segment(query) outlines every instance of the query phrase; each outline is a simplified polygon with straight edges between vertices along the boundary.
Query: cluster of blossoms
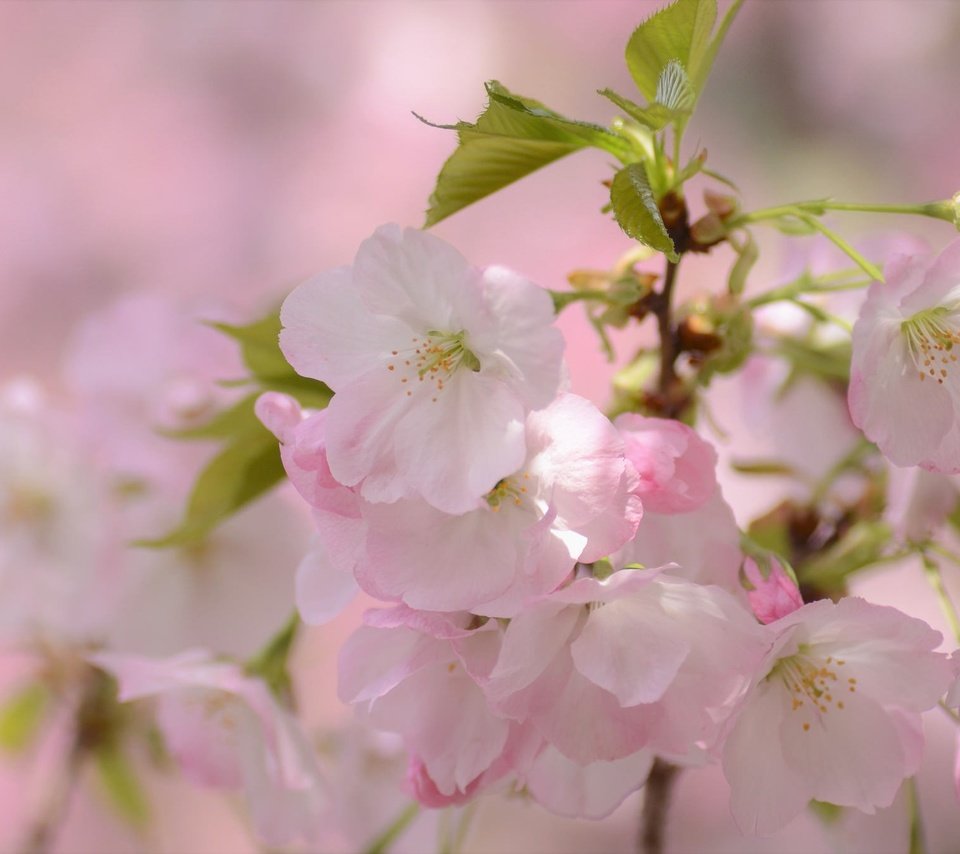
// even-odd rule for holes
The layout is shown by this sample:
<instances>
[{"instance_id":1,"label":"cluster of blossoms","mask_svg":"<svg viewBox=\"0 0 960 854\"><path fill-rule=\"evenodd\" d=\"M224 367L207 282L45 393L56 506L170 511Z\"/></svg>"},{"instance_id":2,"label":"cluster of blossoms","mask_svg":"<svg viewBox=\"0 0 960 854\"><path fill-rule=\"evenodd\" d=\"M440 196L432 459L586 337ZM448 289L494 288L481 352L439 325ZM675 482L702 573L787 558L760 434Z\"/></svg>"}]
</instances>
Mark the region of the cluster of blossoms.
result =
<instances>
[{"instance_id":1,"label":"cluster of blossoms","mask_svg":"<svg viewBox=\"0 0 960 854\"><path fill-rule=\"evenodd\" d=\"M475 270L450 246L429 234L387 225L362 244L353 266L319 275L293 291L282 307L281 349L298 373L325 382L336 393L326 411L309 412L285 395L270 392L259 399L256 413L278 438L288 477L313 510L315 539L297 574L297 606L305 622L317 624L332 618L359 590L380 602L340 651L339 694L359 707L374 726L400 735L409 754L408 791L426 806L456 805L490 789L524 790L548 809L561 815L600 818L644 784L655 758L686 767L720 761L730 785L733 815L744 832L772 833L815 799L872 812L891 803L902 781L916 771L924 745L919 716L943 698L956 674L936 631L899 611L853 598L805 604L780 563L767 557L743 560L738 529L716 481L716 453L694 430L678 422L627 414L611 422L589 402L565 391L561 342L548 293L501 267Z\"/></svg>"}]
</instances>

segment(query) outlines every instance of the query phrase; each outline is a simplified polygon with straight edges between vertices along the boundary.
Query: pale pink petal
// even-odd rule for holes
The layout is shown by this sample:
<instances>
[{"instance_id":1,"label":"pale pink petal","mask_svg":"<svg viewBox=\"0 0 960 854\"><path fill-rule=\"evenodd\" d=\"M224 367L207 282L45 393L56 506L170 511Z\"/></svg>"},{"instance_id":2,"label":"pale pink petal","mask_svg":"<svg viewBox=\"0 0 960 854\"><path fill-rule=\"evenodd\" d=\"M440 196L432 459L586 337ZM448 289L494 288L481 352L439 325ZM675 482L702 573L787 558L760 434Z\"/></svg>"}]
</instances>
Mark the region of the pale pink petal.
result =
<instances>
[{"instance_id":1,"label":"pale pink petal","mask_svg":"<svg viewBox=\"0 0 960 854\"><path fill-rule=\"evenodd\" d=\"M514 387L529 409L539 409L547 406L558 389L564 346L563 335L552 325L554 318L553 303L546 291L533 283L507 269L495 266L484 269L482 276L485 297L494 319L495 327L487 341L485 336L477 336L480 348L487 351L496 350L498 356L507 362L506 369L512 368L511 373L520 380Z\"/></svg>"},{"instance_id":2,"label":"pale pink petal","mask_svg":"<svg viewBox=\"0 0 960 854\"><path fill-rule=\"evenodd\" d=\"M351 572L343 570L333 563L320 539L315 536L308 552L297 568L295 597L297 608L304 622L310 625L321 625L339 615L355 597L360 590Z\"/></svg>"},{"instance_id":3,"label":"pale pink petal","mask_svg":"<svg viewBox=\"0 0 960 854\"><path fill-rule=\"evenodd\" d=\"M446 611L469 610L502 594L524 565L524 532L533 518L509 506L496 513L486 506L459 516L443 513L423 501L412 499L388 504L366 504L362 510L368 526L366 555L358 571L358 580L364 588L382 598L402 600L414 608Z\"/></svg>"},{"instance_id":4,"label":"pale pink petal","mask_svg":"<svg viewBox=\"0 0 960 854\"><path fill-rule=\"evenodd\" d=\"M578 765L553 748L549 746L539 755L525 778L527 789L539 803L553 813L574 818L602 819L611 813L627 796L641 787L647 779L654 755L648 751L641 751L619 760Z\"/></svg>"},{"instance_id":5,"label":"pale pink petal","mask_svg":"<svg viewBox=\"0 0 960 854\"><path fill-rule=\"evenodd\" d=\"M875 808L889 806L906 774L907 764L898 730L888 714L875 702L857 692L844 697L844 709L833 707L819 715L802 710L784 713L780 729L784 760L802 781L810 797L839 805L856 807L867 812L873 812Z\"/></svg>"},{"instance_id":6,"label":"pale pink petal","mask_svg":"<svg viewBox=\"0 0 960 854\"><path fill-rule=\"evenodd\" d=\"M766 835L778 831L805 808L810 796L804 783L785 761L780 736L781 721L790 713L789 695L780 684L765 682L760 684L742 710L726 741L723 752L723 770L731 789L731 812L742 833Z\"/></svg>"},{"instance_id":7,"label":"pale pink petal","mask_svg":"<svg viewBox=\"0 0 960 854\"><path fill-rule=\"evenodd\" d=\"M353 269L354 288L360 295L367 309L375 314L398 318L420 331L439 330L454 332L463 329L469 320L483 314L483 303L477 281L479 276L454 247L437 237L424 231L390 224L381 227L359 246Z\"/></svg>"},{"instance_id":8,"label":"pale pink petal","mask_svg":"<svg viewBox=\"0 0 960 854\"><path fill-rule=\"evenodd\" d=\"M614 423L624 439L626 456L641 477L636 491L648 511L661 514L690 512L701 506L715 493L717 486L715 471L717 459L715 450L689 427L678 421L646 417L632 413L619 415Z\"/></svg>"},{"instance_id":9,"label":"pale pink petal","mask_svg":"<svg viewBox=\"0 0 960 854\"><path fill-rule=\"evenodd\" d=\"M675 627L676 623L660 609L654 598L626 598L609 604L593 612L578 637L571 646L571 653L577 670L596 684L610 692L626 707L659 700L670 686L690 651L690 645Z\"/></svg>"},{"instance_id":10,"label":"pale pink petal","mask_svg":"<svg viewBox=\"0 0 960 854\"><path fill-rule=\"evenodd\" d=\"M286 358L299 374L326 382L336 391L367 373L384 371L392 350L409 345L413 332L397 318L372 314L362 301L349 268L338 268L318 275L296 288L284 301L280 316L283 328L280 334L280 346Z\"/></svg>"}]
</instances>

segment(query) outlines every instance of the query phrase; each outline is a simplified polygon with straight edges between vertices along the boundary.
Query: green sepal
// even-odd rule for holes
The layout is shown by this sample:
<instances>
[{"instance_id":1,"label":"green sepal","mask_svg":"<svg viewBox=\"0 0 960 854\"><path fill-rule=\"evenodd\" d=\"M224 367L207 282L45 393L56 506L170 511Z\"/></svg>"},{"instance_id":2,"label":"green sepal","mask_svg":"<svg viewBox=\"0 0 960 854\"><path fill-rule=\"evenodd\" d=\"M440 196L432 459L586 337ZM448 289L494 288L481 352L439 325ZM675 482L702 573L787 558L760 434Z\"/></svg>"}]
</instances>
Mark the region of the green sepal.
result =
<instances>
[{"instance_id":1,"label":"green sepal","mask_svg":"<svg viewBox=\"0 0 960 854\"><path fill-rule=\"evenodd\" d=\"M98 781L106 798L123 820L140 831L148 825L151 817L149 800L138 776L128 758L117 744L109 742L97 748L93 756Z\"/></svg>"},{"instance_id":2,"label":"green sepal","mask_svg":"<svg viewBox=\"0 0 960 854\"><path fill-rule=\"evenodd\" d=\"M892 538L892 530L886 522L861 520L853 524L838 542L822 551L805 563L800 572L800 578L804 584L816 586L822 588L842 584L849 575L859 570L866 568L882 559Z\"/></svg>"},{"instance_id":3,"label":"green sepal","mask_svg":"<svg viewBox=\"0 0 960 854\"><path fill-rule=\"evenodd\" d=\"M0 750L14 754L23 752L33 744L38 736L51 699L50 691L41 682L32 682L24 686L8 697L0 708Z\"/></svg>"},{"instance_id":4,"label":"green sepal","mask_svg":"<svg viewBox=\"0 0 960 854\"><path fill-rule=\"evenodd\" d=\"M842 817L844 813L844 807L823 801L815 800L809 801L809 808L823 824L828 825L836 824Z\"/></svg>"},{"instance_id":5,"label":"green sepal","mask_svg":"<svg viewBox=\"0 0 960 854\"><path fill-rule=\"evenodd\" d=\"M679 260L673 241L667 232L651 187L644 164L632 163L616 173L611 186L611 202L615 218L622 229L628 236L666 255L669 260L675 263Z\"/></svg>"},{"instance_id":6,"label":"green sepal","mask_svg":"<svg viewBox=\"0 0 960 854\"><path fill-rule=\"evenodd\" d=\"M755 265L759 257L759 248L751 233L747 232L743 243L738 245L733 244L737 254L737 259L731 268L728 278L728 292L736 296L743 293L749 273Z\"/></svg>"},{"instance_id":7,"label":"green sepal","mask_svg":"<svg viewBox=\"0 0 960 854\"><path fill-rule=\"evenodd\" d=\"M628 140L598 125L565 118L537 101L514 94L494 80L485 84L489 100L485 110L474 123L460 121L451 126L439 126L455 130L458 135L458 147L442 167L428 205L425 227L431 226L460 210L563 156L586 147L597 147L624 161L630 158L633 147Z\"/></svg>"}]
</instances>

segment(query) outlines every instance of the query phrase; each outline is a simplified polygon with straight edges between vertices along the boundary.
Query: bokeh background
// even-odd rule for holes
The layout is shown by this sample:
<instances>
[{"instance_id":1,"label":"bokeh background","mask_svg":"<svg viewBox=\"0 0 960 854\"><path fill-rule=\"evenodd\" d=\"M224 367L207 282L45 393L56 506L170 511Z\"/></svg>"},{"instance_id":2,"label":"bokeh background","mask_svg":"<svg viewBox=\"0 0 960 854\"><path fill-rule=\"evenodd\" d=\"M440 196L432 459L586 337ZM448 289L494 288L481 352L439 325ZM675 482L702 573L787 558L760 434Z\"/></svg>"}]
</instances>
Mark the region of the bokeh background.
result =
<instances>
[{"instance_id":1,"label":"bokeh background","mask_svg":"<svg viewBox=\"0 0 960 854\"><path fill-rule=\"evenodd\" d=\"M474 118L484 106L483 80L494 79L567 115L607 123L613 112L595 89L633 90L621 56L631 29L659 5L648 0L581 0L229 2L76 2L0 3L0 381L30 374L56 390L62 383L66 344L88 314L132 293L159 294L188 304L219 303L239 317L257 317L313 272L350 262L359 242L385 221L420 226L436 173L455 145L453 134L418 123L411 110L439 123ZM824 195L854 201L917 201L949 197L959 189L960 3L950 0L746 0L685 139L709 149L709 165L737 181L747 208ZM547 287L562 288L571 269L609 267L630 243L610 218L600 214L611 164L600 151L576 154L434 227L475 263L505 263ZM159 776L149 781L157 819L145 836L126 829L89 785L75 796L57 851L256 851L236 811L219 797ZM906 821L902 803L872 819L849 817L830 829L804 816L773 841L740 839L727 814L725 784L716 768L682 775L669 831L671 850L682 852L905 851ZM639 800L634 796L609 820L596 824L558 820L525 803L483 803L466 848L469 852L631 851ZM360 613L356 608L331 626L311 632L297 654L296 671L307 719L317 728L349 720L334 694L334 653ZM751 426L734 384L719 384L715 412L731 440L716 435L724 462L736 456L738 441L786 455L799 465L819 466L817 435L792 436L782 428L796 413ZM943 721L931 719L929 752L920 779L931 851L958 851L960 812L951 790L952 734ZM577 308L562 317L573 389L604 404L613 370ZM876 601L896 603L942 628L935 604L910 566L873 574L863 589ZM939 249L952 235L944 223L850 218L833 221L851 236L902 227ZM722 289L731 254L725 250L684 263L682 294ZM750 286L758 289L781 281L797 259L780 236L769 234ZM30 769L7 762L0 787L0 845L15 838L18 792ZM726 491L742 521L774 502L776 486L748 484L725 471ZM841 409L802 398L798 406L831 436L849 429ZM632 329L615 338L620 359L628 357L644 335ZM429 850L428 828L415 829L401 848ZM695 214L703 209L695 191L689 199Z\"/></svg>"}]
</instances>

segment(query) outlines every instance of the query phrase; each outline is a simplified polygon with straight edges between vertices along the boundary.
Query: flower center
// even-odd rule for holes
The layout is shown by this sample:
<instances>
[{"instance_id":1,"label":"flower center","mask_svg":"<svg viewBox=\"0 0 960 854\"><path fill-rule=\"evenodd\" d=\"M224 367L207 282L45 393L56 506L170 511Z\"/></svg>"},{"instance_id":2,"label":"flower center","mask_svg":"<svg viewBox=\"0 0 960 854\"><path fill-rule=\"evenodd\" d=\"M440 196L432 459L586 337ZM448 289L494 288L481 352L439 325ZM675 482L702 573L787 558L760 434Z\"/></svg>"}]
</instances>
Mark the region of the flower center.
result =
<instances>
[{"instance_id":1,"label":"flower center","mask_svg":"<svg viewBox=\"0 0 960 854\"><path fill-rule=\"evenodd\" d=\"M958 309L944 306L939 306L920 311L901 323L901 331L906 340L908 349L922 381L928 375L940 385L948 378L952 365L957 362L958 357L954 346L960 343L960 332L958 328Z\"/></svg>"},{"instance_id":2,"label":"flower center","mask_svg":"<svg viewBox=\"0 0 960 854\"><path fill-rule=\"evenodd\" d=\"M507 502L519 507L523 505L523 498L528 492L527 486L519 483L512 477L502 478L485 497L485 499L493 512L499 512L501 505ZM530 475L524 472L522 479L529 479Z\"/></svg>"},{"instance_id":3,"label":"flower center","mask_svg":"<svg viewBox=\"0 0 960 854\"><path fill-rule=\"evenodd\" d=\"M797 654L778 661L766 679L779 678L792 696L791 706L804 732L810 730L812 717L822 721L823 716L833 711L843 711L845 707L842 697L844 692L856 693L857 678L845 676L843 671L846 661L829 656L825 660L813 658L802 645Z\"/></svg>"},{"instance_id":4,"label":"flower center","mask_svg":"<svg viewBox=\"0 0 960 854\"><path fill-rule=\"evenodd\" d=\"M406 396L413 396L413 387L422 383L432 387L432 401L436 403L438 394L443 391L446 382L461 367L477 373L481 370L480 360L466 345L466 332L447 333L431 330L423 337L413 337L411 349L403 351L395 350L391 352L393 358L387 365L388 371L396 373L401 384L406 386Z\"/></svg>"}]
</instances>

